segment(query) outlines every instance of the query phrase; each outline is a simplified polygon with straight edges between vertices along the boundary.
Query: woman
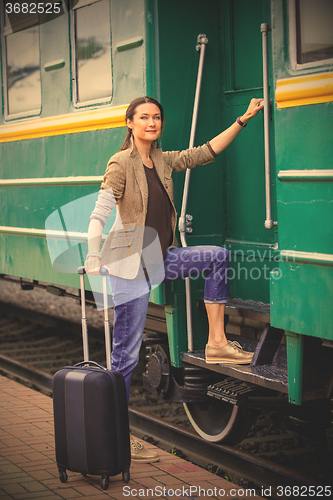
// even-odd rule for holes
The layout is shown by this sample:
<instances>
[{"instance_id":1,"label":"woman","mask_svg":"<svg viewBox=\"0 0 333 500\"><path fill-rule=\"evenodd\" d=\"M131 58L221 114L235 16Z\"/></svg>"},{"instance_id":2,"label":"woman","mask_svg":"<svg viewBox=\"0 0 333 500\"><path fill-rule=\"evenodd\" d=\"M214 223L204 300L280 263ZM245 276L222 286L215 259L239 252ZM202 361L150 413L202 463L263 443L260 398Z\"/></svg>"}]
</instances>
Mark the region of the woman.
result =
<instances>
[{"instance_id":1,"label":"woman","mask_svg":"<svg viewBox=\"0 0 333 500\"><path fill-rule=\"evenodd\" d=\"M162 152L157 146L157 141L162 135L164 123L164 112L160 103L153 98L141 97L131 102L126 113L127 133L122 149L109 160L95 208L91 216L88 232L88 250L85 265L86 273L97 274L102 264L110 271L110 285L115 306L114 313L112 369L120 371L125 377L127 395L129 399L130 377L138 361L151 286L153 282L170 281L201 273L205 276L205 290L204 297L209 323L209 337L205 352L207 363L226 363L249 364L254 354L243 351L237 343L228 342L224 330L224 313L228 290L227 273L229 264L228 251L224 248L213 246L178 248L175 236L176 214L173 199L173 184L171 175L173 171L181 171L214 161L215 157L229 145L251 118L263 108L263 99L252 99L246 113L238 118L230 127L203 146L183 151ZM158 455L145 449L136 441L131 439L132 460L146 462L158 460ZM118 208L116 220L100 252L102 230L116 203Z\"/></svg>"}]
</instances>

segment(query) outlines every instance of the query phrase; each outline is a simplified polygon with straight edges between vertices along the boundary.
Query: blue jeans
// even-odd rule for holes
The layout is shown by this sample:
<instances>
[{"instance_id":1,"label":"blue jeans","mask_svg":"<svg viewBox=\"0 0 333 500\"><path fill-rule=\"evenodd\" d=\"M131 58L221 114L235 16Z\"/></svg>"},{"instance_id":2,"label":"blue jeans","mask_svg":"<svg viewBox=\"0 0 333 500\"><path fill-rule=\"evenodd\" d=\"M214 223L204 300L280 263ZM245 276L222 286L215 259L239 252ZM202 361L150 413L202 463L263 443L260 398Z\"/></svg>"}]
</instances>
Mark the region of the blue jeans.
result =
<instances>
[{"instance_id":1,"label":"blue jeans","mask_svg":"<svg viewBox=\"0 0 333 500\"><path fill-rule=\"evenodd\" d=\"M130 381L132 373L139 360L139 354L147 312L151 286L149 280L143 279L126 280L118 277L110 276L110 284L114 305L113 347L112 358L112 369L121 372L125 379L127 398L129 402ZM195 247L177 248L169 249L164 260L164 266L165 276L163 282L168 282L189 277L196 280L200 275L205 278L204 297L204 303L226 303L228 299L228 284L227 273L229 266L229 253L225 248L214 246L193 246Z\"/></svg>"}]
</instances>

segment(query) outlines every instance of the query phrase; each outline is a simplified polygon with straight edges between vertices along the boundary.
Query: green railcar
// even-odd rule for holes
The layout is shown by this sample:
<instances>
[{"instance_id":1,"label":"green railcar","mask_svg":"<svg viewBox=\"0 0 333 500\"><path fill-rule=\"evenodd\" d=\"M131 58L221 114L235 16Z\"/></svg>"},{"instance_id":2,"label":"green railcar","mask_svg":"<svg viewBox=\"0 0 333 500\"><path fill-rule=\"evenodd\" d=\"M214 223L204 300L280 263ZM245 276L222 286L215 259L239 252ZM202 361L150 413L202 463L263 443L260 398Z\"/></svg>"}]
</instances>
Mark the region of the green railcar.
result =
<instances>
[{"instance_id":1,"label":"green railcar","mask_svg":"<svg viewBox=\"0 0 333 500\"><path fill-rule=\"evenodd\" d=\"M144 386L162 398L183 401L190 420L198 432L209 441L237 442L246 432L258 409L271 406L332 434L330 418L333 377L333 254L333 187L333 73L332 2L324 0L216 0L65 0L37 5L27 2L1 2L1 75L2 81L0 129L0 274L46 283L79 288L76 266L82 265L86 250L87 226L107 161L121 146L125 133L125 109L133 98L147 94L160 100L166 112L166 125L162 140L163 150L186 149L189 143L199 61L205 44L195 146L207 142L244 112L251 97L265 97L265 109L213 163L192 170L186 212L190 216L182 229L188 245L213 244L227 247L231 261L227 335L256 353L250 367L205 364L203 353L209 331L202 301L204 279L192 279L190 296L192 328L188 335L186 312L186 291L183 281L157 287L152 291L151 301L165 307L168 336L149 340ZM176 208L182 212L184 174L174 174ZM113 218L104 230L109 231Z\"/></svg>"}]
</instances>

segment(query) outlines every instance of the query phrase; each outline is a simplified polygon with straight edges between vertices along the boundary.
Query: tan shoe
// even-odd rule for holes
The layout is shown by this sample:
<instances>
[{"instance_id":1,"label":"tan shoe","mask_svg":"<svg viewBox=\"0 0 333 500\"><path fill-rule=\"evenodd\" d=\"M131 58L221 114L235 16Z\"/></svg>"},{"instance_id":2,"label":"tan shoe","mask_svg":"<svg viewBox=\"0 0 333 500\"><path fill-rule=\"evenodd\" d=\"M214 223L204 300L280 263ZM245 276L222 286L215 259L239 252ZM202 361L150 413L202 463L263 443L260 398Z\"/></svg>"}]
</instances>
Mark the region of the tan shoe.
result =
<instances>
[{"instance_id":1,"label":"tan shoe","mask_svg":"<svg viewBox=\"0 0 333 500\"><path fill-rule=\"evenodd\" d=\"M213 347L206 344L205 356L207 364L217 364L221 363L226 364L250 364L254 353L243 351L241 346L238 342L232 341L228 341L228 344L222 347Z\"/></svg>"},{"instance_id":2,"label":"tan shoe","mask_svg":"<svg viewBox=\"0 0 333 500\"><path fill-rule=\"evenodd\" d=\"M159 461L160 459L159 455L155 451L146 449L140 442L131 437L130 443L131 449L131 461L135 463L150 463Z\"/></svg>"}]
</instances>

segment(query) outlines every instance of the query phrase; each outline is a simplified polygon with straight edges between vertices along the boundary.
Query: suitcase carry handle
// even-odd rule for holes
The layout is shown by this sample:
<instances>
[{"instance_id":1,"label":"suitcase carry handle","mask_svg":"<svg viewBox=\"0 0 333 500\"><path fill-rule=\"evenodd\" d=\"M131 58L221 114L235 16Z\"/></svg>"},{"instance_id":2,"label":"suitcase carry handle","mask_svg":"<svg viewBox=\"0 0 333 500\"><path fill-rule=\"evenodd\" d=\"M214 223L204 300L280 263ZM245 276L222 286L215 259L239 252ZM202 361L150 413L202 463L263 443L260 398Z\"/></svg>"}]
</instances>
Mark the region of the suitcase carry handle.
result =
<instances>
[{"instance_id":1,"label":"suitcase carry handle","mask_svg":"<svg viewBox=\"0 0 333 500\"><path fill-rule=\"evenodd\" d=\"M107 268L101 266L100 273L103 278L103 294L104 316L105 347L106 351L106 359L107 369L111 371L111 346L110 327L108 309L107 281L107 277L109 273ZM83 346L83 350L84 362L89 362L88 330L87 325L86 312L85 293L84 274L86 274L85 268L82 266L78 268L78 273L80 276L81 302L81 318L82 328Z\"/></svg>"},{"instance_id":2,"label":"suitcase carry handle","mask_svg":"<svg viewBox=\"0 0 333 500\"><path fill-rule=\"evenodd\" d=\"M92 366L105 370L106 370L106 368L96 362L92 361L88 360L90 361L83 361L78 363L73 366L77 367Z\"/></svg>"}]
</instances>

